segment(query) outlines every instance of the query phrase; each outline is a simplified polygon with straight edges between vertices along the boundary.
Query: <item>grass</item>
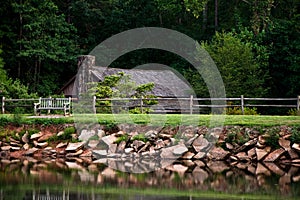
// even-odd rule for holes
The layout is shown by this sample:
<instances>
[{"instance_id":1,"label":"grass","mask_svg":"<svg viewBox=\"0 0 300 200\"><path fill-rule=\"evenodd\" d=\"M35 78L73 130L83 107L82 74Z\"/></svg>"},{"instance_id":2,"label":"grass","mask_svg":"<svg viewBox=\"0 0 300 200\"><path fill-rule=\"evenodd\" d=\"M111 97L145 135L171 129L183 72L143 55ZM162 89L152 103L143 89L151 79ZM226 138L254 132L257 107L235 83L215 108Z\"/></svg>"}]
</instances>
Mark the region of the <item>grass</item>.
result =
<instances>
[{"instance_id":1,"label":"grass","mask_svg":"<svg viewBox=\"0 0 300 200\"><path fill-rule=\"evenodd\" d=\"M266 127L275 126L285 125L292 126L296 126L300 124L300 116L276 116L254 115L204 115L172 114L163 115L159 114L114 114L99 114L95 115L89 114L83 115L76 115L73 117L49 118L30 118L26 115L22 115L20 122L16 123L13 115L0 115L0 126L10 123L17 124L43 124L43 125L76 123L99 123L103 125L127 123L132 124L141 124L159 126L164 126L189 125L208 126L212 127L224 125L256 126L262 126Z\"/></svg>"}]
</instances>

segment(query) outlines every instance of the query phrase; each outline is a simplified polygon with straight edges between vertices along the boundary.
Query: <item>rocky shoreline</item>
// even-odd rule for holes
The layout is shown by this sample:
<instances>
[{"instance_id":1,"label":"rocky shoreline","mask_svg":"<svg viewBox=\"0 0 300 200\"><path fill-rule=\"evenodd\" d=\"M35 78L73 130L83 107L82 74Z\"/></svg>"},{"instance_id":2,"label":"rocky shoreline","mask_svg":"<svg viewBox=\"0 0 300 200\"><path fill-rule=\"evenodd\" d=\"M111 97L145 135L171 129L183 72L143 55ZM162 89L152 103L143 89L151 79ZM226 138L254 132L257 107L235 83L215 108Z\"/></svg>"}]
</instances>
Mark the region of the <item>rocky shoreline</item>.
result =
<instances>
[{"instance_id":1,"label":"rocky shoreline","mask_svg":"<svg viewBox=\"0 0 300 200\"><path fill-rule=\"evenodd\" d=\"M143 125L135 125L123 124L113 127L102 126L91 130L82 129L76 134L71 134L72 140L76 142L53 140L58 138L64 134L64 129L73 125L64 125L60 127L39 127L39 132L31 134L30 131L31 127L6 128L10 131L13 131L15 135L6 136L1 138L0 145L1 149L0 156L0 160L5 160L25 158L31 157L35 158L68 159L76 159L80 162L97 163L102 163L124 171L140 170L142 164L136 161L141 159L145 167L150 169L154 168L166 167L168 163L164 163L167 159L174 160L199 160L203 162L212 161L225 161L232 164L247 163L267 162L279 164L289 164L300 166L300 144L293 141L293 127L284 126L265 128L233 126L228 126L212 128L201 126L154 127Z\"/></svg>"}]
</instances>

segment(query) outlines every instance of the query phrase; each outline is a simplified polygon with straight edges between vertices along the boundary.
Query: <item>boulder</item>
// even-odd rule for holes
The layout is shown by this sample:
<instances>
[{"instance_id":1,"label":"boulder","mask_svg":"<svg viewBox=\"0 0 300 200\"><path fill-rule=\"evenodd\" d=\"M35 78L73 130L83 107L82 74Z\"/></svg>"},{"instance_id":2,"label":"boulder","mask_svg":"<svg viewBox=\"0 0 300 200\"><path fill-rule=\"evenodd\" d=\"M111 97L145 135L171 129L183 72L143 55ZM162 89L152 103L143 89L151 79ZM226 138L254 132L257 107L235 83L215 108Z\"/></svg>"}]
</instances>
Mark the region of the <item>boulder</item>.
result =
<instances>
[{"instance_id":1,"label":"boulder","mask_svg":"<svg viewBox=\"0 0 300 200\"><path fill-rule=\"evenodd\" d=\"M258 162L259 161L263 159L268 153L269 152L265 149L255 148L256 153L257 157Z\"/></svg>"},{"instance_id":2,"label":"boulder","mask_svg":"<svg viewBox=\"0 0 300 200\"><path fill-rule=\"evenodd\" d=\"M279 159L283 154L284 152L285 154L285 150L281 148L279 149L277 149L268 154L266 158L263 160L266 162L273 162Z\"/></svg>"},{"instance_id":3,"label":"boulder","mask_svg":"<svg viewBox=\"0 0 300 200\"><path fill-rule=\"evenodd\" d=\"M80 142L76 143L69 143L66 149L65 150L69 152L72 151L77 151L82 148L83 148L83 147L85 143L86 142Z\"/></svg>"},{"instance_id":4,"label":"boulder","mask_svg":"<svg viewBox=\"0 0 300 200\"><path fill-rule=\"evenodd\" d=\"M200 136L196 138L192 144L192 145L196 152L199 152L205 149L209 146L209 143L207 139L202 136L204 135L200 135Z\"/></svg>"},{"instance_id":5,"label":"boulder","mask_svg":"<svg viewBox=\"0 0 300 200\"><path fill-rule=\"evenodd\" d=\"M30 138L32 140L34 140L39 138L44 135L41 133L43 132L39 132L39 133L32 134Z\"/></svg>"},{"instance_id":6,"label":"boulder","mask_svg":"<svg viewBox=\"0 0 300 200\"><path fill-rule=\"evenodd\" d=\"M177 147L173 149L173 154L177 155L181 155L187 152L188 150L188 148L184 145L178 145Z\"/></svg>"},{"instance_id":7,"label":"boulder","mask_svg":"<svg viewBox=\"0 0 300 200\"><path fill-rule=\"evenodd\" d=\"M26 132L22 137L22 142L25 143L29 143L29 134L26 130Z\"/></svg>"},{"instance_id":8,"label":"boulder","mask_svg":"<svg viewBox=\"0 0 300 200\"><path fill-rule=\"evenodd\" d=\"M207 153L207 157L212 160L223 160L229 155L229 151L227 151L220 147L215 147L215 146Z\"/></svg>"},{"instance_id":9,"label":"boulder","mask_svg":"<svg viewBox=\"0 0 300 200\"><path fill-rule=\"evenodd\" d=\"M290 140L288 140L284 138L279 138L279 142L278 140L280 146L287 151L289 151L291 148L290 144L291 144Z\"/></svg>"},{"instance_id":10,"label":"boulder","mask_svg":"<svg viewBox=\"0 0 300 200\"><path fill-rule=\"evenodd\" d=\"M298 152L300 152L300 144L296 143L295 142L292 146L292 148Z\"/></svg>"},{"instance_id":11,"label":"boulder","mask_svg":"<svg viewBox=\"0 0 300 200\"><path fill-rule=\"evenodd\" d=\"M84 141L88 141L90 137L92 137L96 134L94 130L89 130L83 129L85 130L82 130L78 138L80 140Z\"/></svg>"}]
</instances>

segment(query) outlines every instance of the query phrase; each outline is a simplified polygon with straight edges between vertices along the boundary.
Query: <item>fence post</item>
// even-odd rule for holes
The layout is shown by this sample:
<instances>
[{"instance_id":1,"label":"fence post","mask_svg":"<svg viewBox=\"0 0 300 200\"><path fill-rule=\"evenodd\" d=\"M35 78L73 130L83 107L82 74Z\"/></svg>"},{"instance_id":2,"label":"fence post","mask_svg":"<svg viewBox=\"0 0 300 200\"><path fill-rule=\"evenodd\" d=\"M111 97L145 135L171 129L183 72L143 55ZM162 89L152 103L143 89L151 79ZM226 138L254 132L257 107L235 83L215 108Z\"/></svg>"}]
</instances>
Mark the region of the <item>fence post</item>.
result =
<instances>
[{"instance_id":1,"label":"fence post","mask_svg":"<svg viewBox=\"0 0 300 200\"><path fill-rule=\"evenodd\" d=\"M191 95L190 98L190 106L189 104L190 110L190 114L193 114L193 95Z\"/></svg>"},{"instance_id":2,"label":"fence post","mask_svg":"<svg viewBox=\"0 0 300 200\"><path fill-rule=\"evenodd\" d=\"M2 114L6 113L5 112L5 97L3 95L2 100Z\"/></svg>"},{"instance_id":3,"label":"fence post","mask_svg":"<svg viewBox=\"0 0 300 200\"><path fill-rule=\"evenodd\" d=\"M96 114L96 96L93 96L92 105L93 113Z\"/></svg>"},{"instance_id":4,"label":"fence post","mask_svg":"<svg viewBox=\"0 0 300 200\"><path fill-rule=\"evenodd\" d=\"M297 111L299 111L300 107L300 95L298 95L297 98Z\"/></svg>"},{"instance_id":5,"label":"fence post","mask_svg":"<svg viewBox=\"0 0 300 200\"><path fill-rule=\"evenodd\" d=\"M242 113L244 116L244 95L241 95L241 107Z\"/></svg>"}]
</instances>

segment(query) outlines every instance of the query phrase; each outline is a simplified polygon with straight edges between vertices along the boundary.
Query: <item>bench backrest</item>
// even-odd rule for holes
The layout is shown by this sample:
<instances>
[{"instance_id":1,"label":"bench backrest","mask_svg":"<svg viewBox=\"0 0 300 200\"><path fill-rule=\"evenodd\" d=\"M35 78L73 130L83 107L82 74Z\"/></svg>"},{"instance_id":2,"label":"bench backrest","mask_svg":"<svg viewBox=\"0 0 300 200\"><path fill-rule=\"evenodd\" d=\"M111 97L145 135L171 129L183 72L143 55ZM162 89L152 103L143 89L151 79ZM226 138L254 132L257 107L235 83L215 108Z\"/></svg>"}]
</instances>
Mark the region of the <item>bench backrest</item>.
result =
<instances>
[{"instance_id":1,"label":"bench backrest","mask_svg":"<svg viewBox=\"0 0 300 200\"><path fill-rule=\"evenodd\" d=\"M41 108L63 108L65 104L70 104L71 102L71 98L41 98L39 99L40 107Z\"/></svg>"}]
</instances>

